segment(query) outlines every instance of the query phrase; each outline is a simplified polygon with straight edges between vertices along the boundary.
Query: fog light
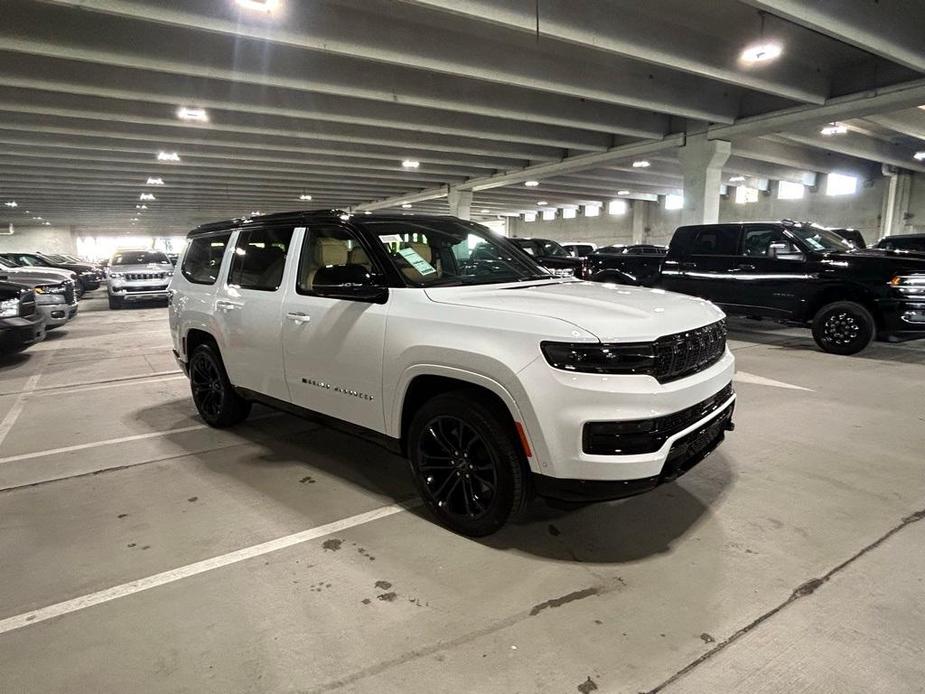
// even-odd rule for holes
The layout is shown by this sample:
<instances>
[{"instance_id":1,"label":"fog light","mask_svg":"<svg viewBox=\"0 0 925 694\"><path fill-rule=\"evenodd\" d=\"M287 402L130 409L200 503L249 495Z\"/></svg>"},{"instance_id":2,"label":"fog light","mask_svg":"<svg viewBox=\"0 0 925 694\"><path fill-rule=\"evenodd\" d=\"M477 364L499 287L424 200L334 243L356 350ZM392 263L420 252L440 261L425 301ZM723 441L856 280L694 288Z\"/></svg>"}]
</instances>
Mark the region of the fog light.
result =
<instances>
[{"instance_id":1,"label":"fog light","mask_svg":"<svg viewBox=\"0 0 925 694\"><path fill-rule=\"evenodd\" d=\"M55 319L65 318L65 314L64 311L56 310L58 311L52 311L51 313L51 317Z\"/></svg>"},{"instance_id":2,"label":"fog light","mask_svg":"<svg viewBox=\"0 0 925 694\"><path fill-rule=\"evenodd\" d=\"M925 305L918 305L904 312L901 317L905 322L916 324L925 324Z\"/></svg>"}]
</instances>

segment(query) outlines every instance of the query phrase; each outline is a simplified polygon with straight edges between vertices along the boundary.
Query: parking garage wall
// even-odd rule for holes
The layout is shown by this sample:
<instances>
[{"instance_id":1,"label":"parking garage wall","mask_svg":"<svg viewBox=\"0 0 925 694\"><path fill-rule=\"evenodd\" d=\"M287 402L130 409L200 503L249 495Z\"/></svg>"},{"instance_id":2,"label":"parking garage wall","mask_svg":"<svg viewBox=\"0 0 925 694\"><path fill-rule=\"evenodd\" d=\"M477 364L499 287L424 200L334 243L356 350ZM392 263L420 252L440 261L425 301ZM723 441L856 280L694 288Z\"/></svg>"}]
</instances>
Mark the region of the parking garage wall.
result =
<instances>
[{"instance_id":1,"label":"parking garage wall","mask_svg":"<svg viewBox=\"0 0 925 694\"><path fill-rule=\"evenodd\" d=\"M561 219L561 209L557 220L545 221L538 217L535 222L526 222L521 219L511 218L508 230L509 236L550 238L562 242L591 242L601 246L619 243L632 243L632 205L623 215L609 215L605 207L597 217L585 217L580 211L574 219Z\"/></svg>"},{"instance_id":2,"label":"parking garage wall","mask_svg":"<svg viewBox=\"0 0 925 694\"><path fill-rule=\"evenodd\" d=\"M76 254L77 250L75 238L70 227L42 227L14 227L14 234L0 233L0 252L11 252L15 251Z\"/></svg>"}]
</instances>

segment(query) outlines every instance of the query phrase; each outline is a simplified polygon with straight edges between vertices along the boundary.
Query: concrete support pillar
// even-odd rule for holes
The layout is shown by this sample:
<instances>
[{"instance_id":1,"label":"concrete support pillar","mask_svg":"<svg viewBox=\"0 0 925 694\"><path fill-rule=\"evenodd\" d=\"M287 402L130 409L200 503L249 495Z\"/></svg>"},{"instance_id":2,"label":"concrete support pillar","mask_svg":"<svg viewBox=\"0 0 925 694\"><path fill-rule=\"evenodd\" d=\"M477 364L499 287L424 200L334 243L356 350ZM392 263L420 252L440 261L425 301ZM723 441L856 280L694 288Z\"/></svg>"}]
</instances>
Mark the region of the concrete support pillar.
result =
<instances>
[{"instance_id":1,"label":"concrete support pillar","mask_svg":"<svg viewBox=\"0 0 925 694\"><path fill-rule=\"evenodd\" d=\"M905 171L894 169L888 169L884 167L884 173L888 178L881 215L881 222L879 232L879 238L904 232L911 198L912 174Z\"/></svg>"},{"instance_id":2,"label":"concrete support pillar","mask_svg":"<svg viewBox=\"0 0 925 694\"><path fill-rule=\"evenodd\" d=\"M686 145L678 150L678 156L684 180L684 206L682 212L682 224L687 225L694 224L715 223L719 221L720 190L722 171L722 167L730 156L731 150L731 142L719 140L708 140L705 135L688 136Z\"/></svg>"},{"instance_id":3,"label":"concrete support pillar","mask_svg":"<svg viewBox=\"0 0 925 694\"><path fill-rule=\"evenodd\" d=\"M473 196L472 191L460 191L451 187L448 192L448 201L450 214L464 220L471 220L471 207Z\"/></svg>"},{"instance_id":4,"label":"concrete support pillar","mask_svg":"<svg viewBox=\"0 0 925 694\"><path fill-rule=\"evenodd\" d=\"M649 202L644 200L634 200L632 203L632 244L642 244L646 242L646 233L648 222Z\"/></svg>"}]
</instances>

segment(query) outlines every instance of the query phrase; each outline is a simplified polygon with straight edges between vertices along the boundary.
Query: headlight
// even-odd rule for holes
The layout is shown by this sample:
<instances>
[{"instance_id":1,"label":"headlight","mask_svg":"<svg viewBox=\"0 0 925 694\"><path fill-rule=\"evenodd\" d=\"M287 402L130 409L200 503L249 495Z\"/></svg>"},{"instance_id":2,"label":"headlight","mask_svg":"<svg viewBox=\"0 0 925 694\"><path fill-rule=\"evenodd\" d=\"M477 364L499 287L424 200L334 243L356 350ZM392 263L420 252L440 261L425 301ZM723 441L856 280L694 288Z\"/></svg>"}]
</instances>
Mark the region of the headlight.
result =
<instances>
[{"instance_id":1,"label":"headlight","mask_svg":"<svg viewBox=\"0 0 925 694\"><path fill-rule=\"evenodd\" d=\"M112 279L121 279L125 276L123 272L110 272L108 276Z\"/></svg>"},{"instance_id":2,"label":"headlight","mask_svg":"<svg viewBox=\"0 0 925 694\"><path fill-rule=\"evenodd\" d=\"M925 274L920 275L908 275L904 276L900 275L895 276L890 280L889 284L906 296L925 297Z\"/></svg>"},{"instance_id":3,"label":"headlight","mask_svg":"<svg viewBox=\"0 0 925 694\"><path fill-rule=\"evenodd\" d=\"M66 291L66 287L63 285L48 285L46 286L38 286L33 289L36 294L64 294Z\"/></svg>"},{"instance_id":4,"label":"headlight","mask_svg":"<svg viewBox=\"0 0 925 694\"><path fill-rule=\"evenodd\" d=\"M0 318L4 318L15 317L19 315L19 300L14 298L0 301Z\"/></svg>"},{"instance_id":5,"label":"headlight","mask_svg":"<svg viewBox=\"0 0 925 694\"><path fill-rule=\"evenodd\" d=\"M603 374L638 374L649 375L654 374L655 362L654 346L650 343L615 344L542 342L540 347L548 363L555 368L570 371Z\"/></svg>"}]
</instances>

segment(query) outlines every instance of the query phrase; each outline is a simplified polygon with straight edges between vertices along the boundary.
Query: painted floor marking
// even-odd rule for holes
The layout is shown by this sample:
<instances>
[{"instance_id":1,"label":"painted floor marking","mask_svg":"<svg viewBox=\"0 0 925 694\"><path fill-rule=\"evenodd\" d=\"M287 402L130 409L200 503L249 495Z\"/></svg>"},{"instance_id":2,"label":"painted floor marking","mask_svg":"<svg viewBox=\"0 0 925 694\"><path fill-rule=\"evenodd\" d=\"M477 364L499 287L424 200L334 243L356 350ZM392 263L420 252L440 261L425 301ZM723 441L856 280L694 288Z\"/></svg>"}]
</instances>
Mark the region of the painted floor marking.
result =
<instances>
[{"instance_id":1,"label":"painted floor marking","mask_svg":"<svg viewBox=\"0 0 925 694\"><path fill-rule=\"evenodd\" d=\"M101 604L184 579L339 532L405 511L420 504L413 502L409 504L392 504L313 528L197 562L115 586L106 589L0 620L0 634L2 634Z\"/></svg>"},{"instance_id":2,"label":"painted floor marking","mask_svg":"<svg viewBox=\"0 0 925 694\"><path fill-rule=\"evenodd\" d=\"M816 392L812 389L756 375L742 371L737 371L734 377L735 382L754 384L758 385L811 392Z\"/></svg>"},{"instance_id":3,"label":"painted floor marking","mask_svg":"<svg viewBox=\"0 0 925 694\"><path fill-rule=\"evenodd\" d=\"M52 385L34 388L32 392L37 395L44 394L50 391L55 391L55 395L73 389L77 390L88 386L109 387L124 385L134 385L134 382L142 383L144 378L151 380L183 373L179 370L169 370L167 371L159 371L133 376L120 377L108 379L75 382L58 385ZM0 392L0 396L17 395L26 391L12 391ZM99 388L87 388L93 390Z\"/></svg>"}]
</instances>

